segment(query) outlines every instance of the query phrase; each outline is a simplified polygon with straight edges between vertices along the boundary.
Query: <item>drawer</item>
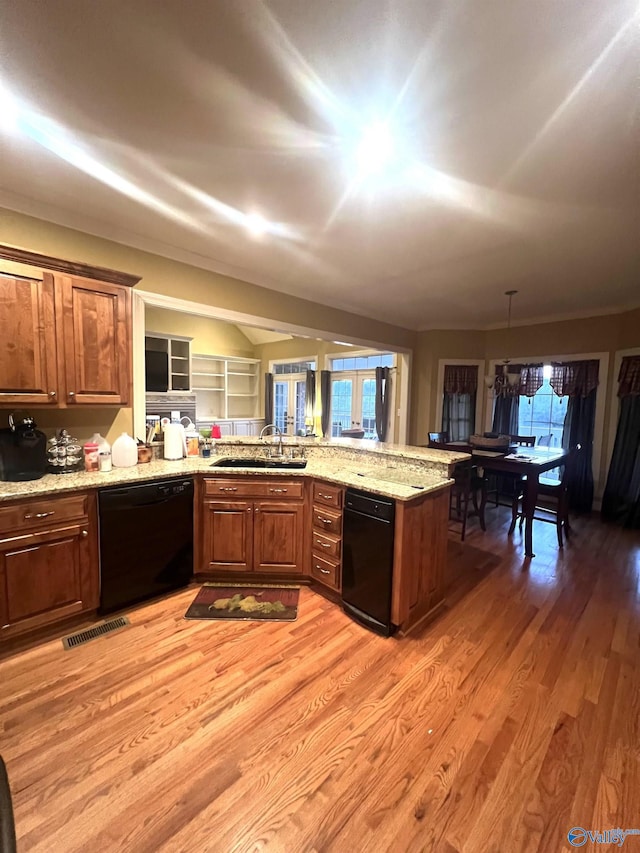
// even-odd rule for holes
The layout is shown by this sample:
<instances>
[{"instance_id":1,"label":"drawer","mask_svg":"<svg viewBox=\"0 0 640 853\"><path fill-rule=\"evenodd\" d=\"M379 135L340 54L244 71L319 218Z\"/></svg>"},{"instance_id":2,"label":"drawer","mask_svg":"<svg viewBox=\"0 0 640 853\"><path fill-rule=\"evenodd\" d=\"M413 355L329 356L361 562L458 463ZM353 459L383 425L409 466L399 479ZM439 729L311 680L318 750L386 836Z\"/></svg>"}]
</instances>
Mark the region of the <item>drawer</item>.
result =
<instances>
[{"instance_id":1,"label":"drawer","mask_svg":"<svg viewBox=\"0 0 640 853\"><path fill-rule=\"evenodd\" d=\"M342 529L342 513L320 506L314 505L312 514L313 520L313 526L316 530L340 536Z\"/></svg>"},{"instance_id":2,"label":"drawer","mask_svg":"<svg viewBox=\"0 0 640 853\"><path fill-rule=\"evenodd\" d=\"M343 491L341 487L323 482L314 482L313 487L313 502L334 507L338 509L342 509L342 503Z\"/></svg>"},{"instance_id":3,"label":"drawer","mask_svg":"<svg viewBox=\"0 0 640 853\"><path fill-rule=\"evenodd\" d=\"M299 499L303 497L303 482L287 480L250 480L245 478L231 479L217 479L207 478L204 482L206 497L222 497L226 499L239 498L274 498L279 500L286 499Z\"/></svg>"},{"instance_id":4,"label":"drawer","mask_svg":"<svg viewBox=\"0 0 640 853\"><path fill-rule=\"evenodd\" d=\"M17 503L5 504L0 504L0 534L8 534L37 526L49 526L75 519L80 519L88 516L88 496L84 494L75 494L67 497L50 497L32 501L21 500Z\"/></svg>"},{"instance_id":5,"label":"drawer","mask_svg":"<svg viewBox=\"0 0 640 853\"><path fill-rule=\"evenodd\" d=\"M313 552L319 556L334 559L339 561L341 556L341 539L333 536L329 536L314 530L312 536L312 546Z\"/></svg>"},{"instance_id":6,"label":"drawer","mask_svg":"<svg viewBox=\"0 0 640 853\"><path fill-rule=\"evenodd\" d=\"M319 557L314 554L311 561L311 573L312 577L327 585L331 586L336 589L339 589L340 585L339 563L334 562L322 557Z\"/></svg>"}]
</instances>

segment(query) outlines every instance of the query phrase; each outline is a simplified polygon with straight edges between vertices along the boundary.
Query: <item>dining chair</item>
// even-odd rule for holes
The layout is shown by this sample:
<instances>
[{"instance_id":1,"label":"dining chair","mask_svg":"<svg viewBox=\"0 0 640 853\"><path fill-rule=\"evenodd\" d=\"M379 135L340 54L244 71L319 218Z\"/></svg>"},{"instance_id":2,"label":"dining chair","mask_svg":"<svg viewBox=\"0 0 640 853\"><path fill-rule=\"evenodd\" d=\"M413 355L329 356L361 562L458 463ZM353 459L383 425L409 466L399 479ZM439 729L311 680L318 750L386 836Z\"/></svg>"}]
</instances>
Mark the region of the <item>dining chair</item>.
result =
<instances>
[{"instance_id":1,"label":"dining chair","mask_svg":"<svg viewBox=\"0 0 640 853\"><path fill-rule=\"evenodd\" d=\"M469 517L478 517L481 530L486 531L485 516L485 509L487 497L487 479L479 473L478 468L469 461L456 463L453 473L454 482L450 492L449 519L461 523L461 541L465 540L467 521ZM470 512L470 502L474 508Z\"/></svg>"},{"instance_id":2,"label":"dining chair","mask_svg":"<svg viewBox=\"0 0 640 853\"><path fill-rule=\"evenodd\" d=\"M511 435L510 437L511 443L520 446L535 447L536 441L536 436L531 436Z\"/></svg>"},{"instance_id":3,"label":"dining chair","mask_svg":"<svg viewBox=\"0 0 640 853\"><path fill-rule=\"evenodd\" d=\"M537 445L541 447L550 447L552 443L553 437L552 433L547 435L543 435L539 437L538 436Z\"/></svg>"},{"instance_id":4,"label":"dining chair","mask_svg":"<svg viewBox=\"0 0 640 853\"><path fill-rule=\"evenodd\" d=\"M559 548L563 548L563 532L567 539L571 532L569 517L569 490L578 455L582 446L578 444L570 450L569 456L561 468L560 480L540 479L538 485L538 496L555 502L555 506L536 505L535 509L547 513L550 517L539 516L534 514L534 520L542 521L555 524ZM512 507L512 519L508 534L512 535L519 518L519 526L521 530L525 519L522 504L524 493L524 479L513 500Z\"/></svg>"},{"instance_id":5,"label":"dining chair","mask_svg":"<svg viewBox=\"0 0 640 853\"><path fill-rule=\"evenodd\" d=\"M3 853L16 853L16 841L14 817L9 782L5 764L0 755L0 850Z\"/></svg>"}]
</instances>

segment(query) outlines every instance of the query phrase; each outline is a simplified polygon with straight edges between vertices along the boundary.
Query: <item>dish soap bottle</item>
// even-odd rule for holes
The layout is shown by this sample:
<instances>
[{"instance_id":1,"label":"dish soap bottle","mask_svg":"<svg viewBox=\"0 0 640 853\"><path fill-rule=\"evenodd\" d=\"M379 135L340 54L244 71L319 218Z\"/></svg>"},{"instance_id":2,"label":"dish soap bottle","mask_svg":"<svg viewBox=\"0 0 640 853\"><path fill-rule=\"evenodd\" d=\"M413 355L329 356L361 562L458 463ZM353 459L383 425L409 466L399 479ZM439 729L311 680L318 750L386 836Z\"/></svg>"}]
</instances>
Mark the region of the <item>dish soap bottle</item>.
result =
<instances>
[{"instance_id":1,"label":"dish soap bottle","mask_svg":"<svg viewBox=\"0 0 640 853\"><path fill-rule=\"evenodd\" d=\"M112 463L114 467L131 467L137 465L138 457L137 446L136 441L124 431L114 442L112 449Z\"/></svg>"}]
</instances>

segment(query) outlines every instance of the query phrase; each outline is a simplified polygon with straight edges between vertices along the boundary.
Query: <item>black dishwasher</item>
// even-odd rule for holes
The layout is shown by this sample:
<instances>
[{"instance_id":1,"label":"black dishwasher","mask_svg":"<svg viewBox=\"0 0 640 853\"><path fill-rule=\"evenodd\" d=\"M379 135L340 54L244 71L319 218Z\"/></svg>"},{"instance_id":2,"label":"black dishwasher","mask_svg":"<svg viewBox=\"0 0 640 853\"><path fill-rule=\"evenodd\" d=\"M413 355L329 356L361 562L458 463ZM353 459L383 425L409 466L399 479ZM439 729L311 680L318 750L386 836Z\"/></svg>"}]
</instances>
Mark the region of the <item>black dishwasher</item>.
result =
<instances>
[{"instance_id":1,"label":"black dishwasher","mask_svg":"<svg viewBox=\"0 0 640 853\"><path fill-rule=\"evenodd\" d=\"M100 539L100 613L106 613L187 585L193 574L193 510L194 488L192 479L181 478L101 489L98 493Z\"/></svg>"},{"instance_id":2,"label":"black dishwasher","mask_svg":"<svg viewBox=\"0 0 640 853\"><path fill-rule=\"evenodd\" d=\"M395 629L391 622L391 604L394 540L395 502L390 499L347 488L343 518L343 550L342 597L344 610L363 625L384 636L390 636Z\"/></svg>"}]
</instances>

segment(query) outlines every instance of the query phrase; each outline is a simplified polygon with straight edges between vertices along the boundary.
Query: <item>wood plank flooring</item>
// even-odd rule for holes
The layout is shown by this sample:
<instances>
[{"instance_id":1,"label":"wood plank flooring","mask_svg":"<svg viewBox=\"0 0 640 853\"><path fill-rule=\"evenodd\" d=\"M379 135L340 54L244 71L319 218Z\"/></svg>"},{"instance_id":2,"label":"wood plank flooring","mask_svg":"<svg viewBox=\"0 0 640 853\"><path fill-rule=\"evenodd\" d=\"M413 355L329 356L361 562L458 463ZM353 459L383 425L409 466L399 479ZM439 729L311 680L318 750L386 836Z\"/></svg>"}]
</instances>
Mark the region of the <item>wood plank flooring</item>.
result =
<instances>
[{"instance_id":1,"label":"wood plank flooring","mask_svg":"<svg viewBox=\"0 0 640 853\"><path fill-rule=\"evenodd\" d=\"M42 853L194 851L334 851L340 853L435 851L569 851L568 829L640 828L640 534L577 519L571 544L559 552L553 525L535 524L536 559L525 562L521 535L507 539L508 510L488 510L488 530L484 534L472 523L464 546L452 532L449 559L461 576L438 619L403 638L381 639L355 624L334 604L304 588L296 623L236 624L183 620L196 588L129 611L132 626L65 652L59 638L16 653L0 662L0 745L12 786L19 850ZM624 847L633 850L639 839L628 838Z\"/></svg>"}]
</instances>

